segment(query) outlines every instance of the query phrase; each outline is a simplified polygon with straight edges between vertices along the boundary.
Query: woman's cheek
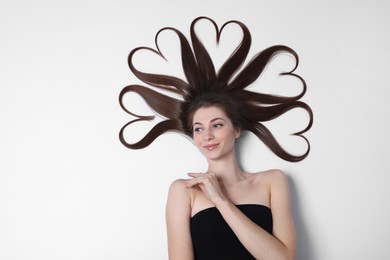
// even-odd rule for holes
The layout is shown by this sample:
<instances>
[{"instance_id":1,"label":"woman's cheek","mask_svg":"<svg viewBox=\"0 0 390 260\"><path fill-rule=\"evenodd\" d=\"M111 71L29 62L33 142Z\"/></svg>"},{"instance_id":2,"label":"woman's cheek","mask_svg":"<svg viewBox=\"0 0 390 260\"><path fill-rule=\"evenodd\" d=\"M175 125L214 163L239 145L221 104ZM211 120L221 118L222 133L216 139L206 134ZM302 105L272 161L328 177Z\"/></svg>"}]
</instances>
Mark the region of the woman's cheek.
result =
<instances>
[{"instance_id":1,"label":"woman's cheek","mask_svg":"<svg viewBox=\"0 0 390 260\"><path fill-rule=\"evenodd\" d=\"M197 146L199 147L201 143L200 140L201 140L200 135L201 134L197 134L197 133L193 135L193 138L196 145Z\"/></svg>"}]
</instances>

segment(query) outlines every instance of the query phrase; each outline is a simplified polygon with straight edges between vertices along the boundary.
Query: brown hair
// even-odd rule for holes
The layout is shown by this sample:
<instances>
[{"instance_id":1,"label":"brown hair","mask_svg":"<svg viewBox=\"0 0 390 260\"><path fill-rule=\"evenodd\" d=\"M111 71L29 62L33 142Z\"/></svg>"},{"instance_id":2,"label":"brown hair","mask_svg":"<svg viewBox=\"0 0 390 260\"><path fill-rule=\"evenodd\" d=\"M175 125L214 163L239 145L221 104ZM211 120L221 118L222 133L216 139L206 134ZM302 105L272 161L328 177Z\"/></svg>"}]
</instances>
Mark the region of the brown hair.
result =
<instances>
[{"instance_id":1,"label":"brown hair","mask_svg":"<svg viewBox=\"0 0 390 260\"><path fill-rule=\"evenodd\" d=\"M299 61L297 53L291 48L281 45L272 46L260 52L243 68L237 72L244 62L250 49L251 41L251 36L249 31L243 23L238 21L230 21L226 23L219 30L216 23L208 17L198 17L192 23L190 28L192 47L185 36L175 28L165 27L158 31L155 37L156 50L148 47L139 47L130 52L128 59L129 66L134 75L152 87L147 87L139 85L129 85L122 90L119 96L120 105L126 112L137 118L124 125L120 131L119 138L123 145L131 149L141 149L152 143L158 136L168 131L176 131L192 136L192 117L197 109L204 106L218 105L222 107L235 126L243 130L251 131L271 149L276 155L285 160L293 162L303 160L308 154L310 150L310 145L308 141L302 134L311 128L313 121L313 114L311 109L306 103L299 101L304 95L306 91L306 84L302 77L294 73ZM186 80L166 75L146 73L136 69L132 62L133 55L140 50L148 50L164 58L157 43L157 39L160 33L166 30L174 31L180 39L182 64ZM286 52L294 56L296 62L295 67L290 71L279 74L296 77L302 84L302 90L297 96L289 97L266 94L251 91L245 88L254 82L261 74L271 58L281 52ZM217 74L210 56L196 34L194 28L196 23L204 18L212 23L217 33L217 44L224 26L233 23L239 25L243 32L243 37L239 46L224 63ZM294 108L301 108L308 112L309 122L305 129L293 134L302 137L307 143L307 151L301 155L293 155L284 150L268 129L261 122L269 121ZM124 94L131 92L139 94L157 114L161 115L165 119L152 128L140 141L130 144L124 139L124 129L135 122L152 120L155 116L142 116L134 114L125 107L123 100ZM165 91L179 95L180 100L164 94L161 92ZM163 91L157 92L153 87Z\"/></svg>"}]
</instances>

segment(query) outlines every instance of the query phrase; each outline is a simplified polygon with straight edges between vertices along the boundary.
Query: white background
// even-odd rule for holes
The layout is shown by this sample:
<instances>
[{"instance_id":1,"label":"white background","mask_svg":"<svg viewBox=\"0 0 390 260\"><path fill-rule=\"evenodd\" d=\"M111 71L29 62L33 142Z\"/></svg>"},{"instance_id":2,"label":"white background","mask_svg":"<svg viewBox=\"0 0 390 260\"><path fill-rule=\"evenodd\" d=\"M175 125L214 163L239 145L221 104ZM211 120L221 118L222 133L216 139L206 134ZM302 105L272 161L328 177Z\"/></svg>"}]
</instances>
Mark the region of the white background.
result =
<instances>
[{"instance_id":1,"label":"white background","mask_svg":"<svg viewBox=\"0 0 390 260\"><path fill-rule=\"evenodd\" d=\"M167 259L164 206L169 185L175 178L185 178L188 171L205 171L206 163L188 139L176 134L165 134L146 149L135 151L124 148L118 140L118 130L132 118L119 107L118 94L125 85L139 83L127 68L127 55L131 49L142 45L154 47L154 34L163 26L174 26L188 35L191 21L199 15L209 15L220 25L229 20L236 19L246 23L253 35L252 54L274 44L285 44L295 49L300 54L300 65L297 72L306 79L309 89L303 100L311 105L315 114L315 124L307 135L312 145L312 152L304 162L294 164L282 161L265 149L262 143L249 134L239 144L240 160L245 170L254 171L270 168L280 168L289 175L298 239L298 260L387 259L390 234L389 184L390 180L389 163L390 132L389 117L390 4L385 1L214 1L210 0L184 1L74 1L12 1L0 0L0 259ZM293 119L283 121L277 128L282 130L283 143L295 147L293 137L283 138L290 130ZM175 40L173 34L167 34L171 40ZM142 130L133 132L142 136Z\"/></svg>"}]
</instances>

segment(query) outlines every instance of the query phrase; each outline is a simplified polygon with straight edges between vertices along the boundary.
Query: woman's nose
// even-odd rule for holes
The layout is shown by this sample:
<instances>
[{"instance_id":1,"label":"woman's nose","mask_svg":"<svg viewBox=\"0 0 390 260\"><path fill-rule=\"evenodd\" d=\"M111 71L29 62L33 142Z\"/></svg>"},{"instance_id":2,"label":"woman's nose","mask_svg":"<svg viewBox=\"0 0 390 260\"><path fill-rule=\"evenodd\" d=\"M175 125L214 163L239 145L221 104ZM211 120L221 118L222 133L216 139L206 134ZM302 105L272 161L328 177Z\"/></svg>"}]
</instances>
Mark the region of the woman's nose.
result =
<instances>
[{"instance_id":1,"label":"woman's nose","mask_svg":"<svg viewBox=\"0 0 390 260\"><path fill-rule=\"evenodd\" d=\"M208 141L213 139L214 137L214 136L211 130L205 130L204 133L204 141Z\"/></svg>"}]
</instances>

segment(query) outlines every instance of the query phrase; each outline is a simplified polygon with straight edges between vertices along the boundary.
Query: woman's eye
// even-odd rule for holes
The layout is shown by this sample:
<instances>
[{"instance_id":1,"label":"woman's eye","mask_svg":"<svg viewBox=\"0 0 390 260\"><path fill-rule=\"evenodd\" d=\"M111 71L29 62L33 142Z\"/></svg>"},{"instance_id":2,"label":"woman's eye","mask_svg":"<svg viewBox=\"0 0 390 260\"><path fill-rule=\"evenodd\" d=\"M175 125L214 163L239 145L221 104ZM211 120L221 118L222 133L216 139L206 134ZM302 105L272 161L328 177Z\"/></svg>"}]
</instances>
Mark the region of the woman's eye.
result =
<instances>
[{"instance_id":1,"label":"woman's eye","mask_svg":"<svg viewBox=\"0 0 390 260\"><path fill-rule=\"evenodd\" d=\"M214 128L219 128L223 126L223 124L222 124L218 123L220 124L216 124L215 123Z\"/></svg>"},{"instance_id":2,"label":"woman's eye","mask_svg":"<svg viewBox=\"0 0 390 260\"><path fill-rule=\"evenodd\" d=\"M194 127L193 132L201 132L203 130L200 128L195 128Z\"/></svg>"}]
</instances>

